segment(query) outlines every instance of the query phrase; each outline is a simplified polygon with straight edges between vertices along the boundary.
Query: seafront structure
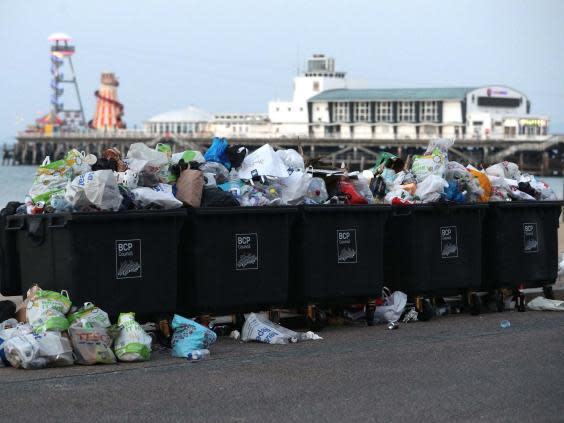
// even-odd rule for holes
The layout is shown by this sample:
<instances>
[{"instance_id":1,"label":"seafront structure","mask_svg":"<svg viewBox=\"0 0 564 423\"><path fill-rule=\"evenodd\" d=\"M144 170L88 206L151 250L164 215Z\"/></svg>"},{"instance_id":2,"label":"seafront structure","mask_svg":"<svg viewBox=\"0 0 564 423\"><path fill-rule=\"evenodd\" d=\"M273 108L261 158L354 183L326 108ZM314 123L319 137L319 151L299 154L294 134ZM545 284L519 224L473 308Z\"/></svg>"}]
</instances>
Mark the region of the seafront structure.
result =
<instances>
[{"instance_id":1,"label":"seafront structure","mask_svg":"<svg viewBox=\"0 0 564 423\"><path fill-rule=\"evenodd\" d=\"M428 139L441 136L470 139L504 138L509 139L542 139L548 136L549 117L530 114L531 103L524 93L508 87L497 85L477 87L411 88L387 89L351 89L345 72L335 71L335 59L318 54L308 60L306 72L294 78L292 101L273 101L268 104L268 114L215 114L212 120L198 122L202 132L210 132L219 136L242 138L277 138L300 137L319 139L335 138L347 140L352 139ZM143 126L147 132L155 134L196 134L192 131L182 132L191 115L176 114L178 121L160 120L158 115L152 118Z\"/></svg>"},{"instance_id":2,"label":"seafront structure","mask_svg":"<svg viewBox=\"0 0 564 423\"><path fill-rule=\"evenodd\" d=\"M336 70L334 59L317 53L307 61L307 70L293 79L293 97L290 101L271 100L266 113L210 113L193 106L158 114L144 121L141 130L127 130L122 120L123 107L116 97L117 80L110 72L102 75L102 87L97 93L97 110L89 127L70 128L66 123L65 116L45 117L54 122L53 131L47 132L41 121L16 135L18 142L12 154L16 163L39 164L46 154L59 159L70 147L99 154L107 147L114 146L126 152L130 144L140 141L154 146L157 142L169 142L174 150L190 148L204 150L215 135L253 148L267 142L277 147L302 147L307 156L336 165L344 162L351 168L363 168L370 165L383 149L401 155L420 154L432 137L454 137L457 142L451 150L452 157L477 164L487 164L506 159L517 162L523 170L552 175L563 173L564 136L549 134L549 117L531 114L531 101L523 92L505 86L375 89L353 87L345 72Z\"/></svg>"}]
</instances>

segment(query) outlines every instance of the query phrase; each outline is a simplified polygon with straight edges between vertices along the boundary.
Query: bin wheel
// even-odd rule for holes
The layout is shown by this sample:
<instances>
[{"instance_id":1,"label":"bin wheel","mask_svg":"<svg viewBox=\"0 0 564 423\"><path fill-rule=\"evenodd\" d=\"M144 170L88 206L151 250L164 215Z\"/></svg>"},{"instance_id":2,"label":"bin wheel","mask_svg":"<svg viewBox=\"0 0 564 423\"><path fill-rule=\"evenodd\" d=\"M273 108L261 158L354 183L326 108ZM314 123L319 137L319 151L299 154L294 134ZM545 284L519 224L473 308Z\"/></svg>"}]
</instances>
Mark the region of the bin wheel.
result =
<instances>
[{"instance_id":1,"label":"bin wheel","mask_svg":"<svg viewBox=\"0 0 564 423\"><path fill-rule=\"evenodd\" d=\"M545 285L547 286L543 286L543 293L545 297L545 298L549 299L554 300L555 298L552 285Z\"/></svg>"},{"instance_id":2,"label":"bin wheel","mask_svg":"<svg viewBox=\"0 0 564 423\"><path fill-rule=\"evenodd\" d=\"M473 315L479 315L481 312L481 300L480 296L476 293L472 293L470 296L470 314Z\"/></svg>"},{"instance_id":3,"label":"bin wheel","mask_svg":"<svg viewBox=\"0 0 564 423\"><path fill-rule=\"evenodd\" d=\"M243 326L245 322L245 319L244 314L236 314L235 317L235 327L238 331L242 331Z\"/></svg>"},{"instance_id":4,"label":"bin wheel","mask_svg":"<svg viewBox=\"0 0 564 423\"><path fill-rule=\"evenodd\" d=\"M421 298L420 301L417 301L417 304L419 304L418 311L417 309L418 315L418 320L423 321L428 321L432 319L435 315L435 310L430 300L425 298Z\"/></svg>"},{"instance_id":5,"label":"bin wheel","mask_svg":"<svg viewBox=\"0 0 564 423\"><path fill-rule=\"evenodd\" d=\"M366 320L367 326L374 326L375 324L374 320L375 308L375 301L369 301L366 305Z\"/></svg>"},{"instance_id":6,"label":"bin wheel","mask_svg":"<svg viewBox=\"0 0 564 423\"><path fill-rule=\"evenodd\" d=\"M316 332L323 330L327 324L327 316L325 312L316 306L313 311L313 316L307 316L307 326L309 330Z\"/></svg>"},{"instance_id":7,"label":"bin wheel","mask_svg":"<svg viewBox=\"0 0 564 423\"><path fill-rule=\"evenodd\" d=\"M495 300L496 308L498 312L502 312L505 311L505 305L503 292L500 290L496 290L495 295Z\"/></svg>"}]
</instances>

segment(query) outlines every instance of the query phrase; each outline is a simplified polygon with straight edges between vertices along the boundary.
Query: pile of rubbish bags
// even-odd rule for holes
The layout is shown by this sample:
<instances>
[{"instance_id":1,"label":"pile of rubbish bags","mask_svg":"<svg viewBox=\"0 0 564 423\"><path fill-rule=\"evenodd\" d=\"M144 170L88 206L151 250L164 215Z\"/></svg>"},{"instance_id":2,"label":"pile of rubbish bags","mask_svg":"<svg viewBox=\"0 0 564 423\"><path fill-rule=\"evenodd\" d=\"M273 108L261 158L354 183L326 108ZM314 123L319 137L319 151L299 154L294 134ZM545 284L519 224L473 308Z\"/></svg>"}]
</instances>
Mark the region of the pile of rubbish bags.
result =
<instances>
[{"instance_id":1,"label":"pile of rubbish bags","mask_svg":"<svg viewBox=\"0 0 564 423\"><path fill-rule=\"evenodd\" d=\"M86 365L126 362L146 361L150 359L152 338L135 319L135 313L121 313L116 324L112 326L107 313L91 303L86 303L80 307L73 306L67 291L58 292L50 291L34 286L30 290L24 304L18 311L16 317L6 320L0 324L0 357L4 365L27 369L68 366L76 363Z\"/></svg>"},{"instance_id":2,"label":"pile of rubbish bags","mask_svg":"<svg viewBox=\"0 0 564 423\"><path fill-rule=\"evenodd\" d=\"M404 204L446 202L462 204L467 203L524 200L556 200L557 198L553 190L545 183L528 174L521 172L515 163L504 161L480 170L469 164L465 166L457 162L448 160L448 150L455 141L450 139L437 139L430 142L424 154L414 156L405 164L402 159L389 153L383 153L378 162L371 170L362 173L370 180L370 187L374 197L388 204Z\"/></svg>"},{"instance_id":3,"label":"pile of rubbish bags","mask_svg":"<svg viewBox=\"0 0 564 423\"><path fill-rule=\"evenodd\" d=\"M89 301L78 307L73 305L67 291L56 292L42 289L35 284L28 292L25 301L17 310L11 301L0 302L2 321L0 325L0 365L26 369L39 369L49 367L60 367L74 365L114 364L118 362L138 362L150 360L154 344L170 348L172 357L185 358L191 361L197 361L210 356L209 348L217 339L217 334L211 329L193 320L175 314L170 322L165 318L159 320L158 327L152 323L142 325L137 321L133 312L120 313L116 324L112 324L107 313ZM292 331L268 320L264 315L251 313L247 317L241 334L234 330L232 337L245 342L259 342L271 344L283 344L322 338L312 332L301 333Z\"/></svg>"},{"instance_id":4,"label":"pile of rubbish bags","mask_svg":"<svg viewBox=\"0 0 564 423\"><path fill-rule=\"evenodd\" d=\"M510 162L502 162L481 170L448 160L448 151L454 140L438 139L431 141L425 153L405 161L389 153L383 153L373 169L362 172L349 172L345 169L315 169L305 164L302 155L293 149L274 150L268 143L251 152L243 145L229 145L226 139L215 137L205 154L190 150L173 154L169 144L159 144L153 149L142 143L132 144L124 159L116 148L106 149L100 158L72 149L63 159L51 162L48 156L38 170L24 203L16 206L14 212L18 214L36 214L50 212L79 212L151 209L168 209L182 207L217 207L316 204L406 204L444 201L458 203L521 200L552 200L557 197L548 185L531 175L521 173L517 165Z\"/></svg>"}]
</instances>

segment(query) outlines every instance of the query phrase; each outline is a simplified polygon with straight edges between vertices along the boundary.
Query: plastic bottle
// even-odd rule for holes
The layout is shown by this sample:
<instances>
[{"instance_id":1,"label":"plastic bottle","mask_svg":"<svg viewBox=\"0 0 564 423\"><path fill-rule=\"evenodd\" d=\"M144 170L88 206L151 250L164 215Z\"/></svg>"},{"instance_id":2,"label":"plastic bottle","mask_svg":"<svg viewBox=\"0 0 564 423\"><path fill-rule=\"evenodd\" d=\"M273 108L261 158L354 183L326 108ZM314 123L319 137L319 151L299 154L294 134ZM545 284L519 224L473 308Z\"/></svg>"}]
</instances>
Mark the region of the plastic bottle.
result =
<instances>
[{"instance_id":1,"label":"plastic bottle","mask_svg":"<svg viewBox=\"0 0 564 423\"><path fill-rule=\"evenodd\" d=\"M193 350L188 353L186 358L190 361L198 361L202 360L206 358L210 355L210 351L207 349L199 349L197 350Z\"/></svg>"},{"instance_id":2,"label":"plastic bottle","mask_svg":"<svg viewBox=\"0 0 564 423\"><path fill-rule=\"evenodd\" d=\"M502 320L500 324L500 326L502 329L506 329L510 327L511 325L510 321L506 320Z\"/></svg>"}]
</instances>

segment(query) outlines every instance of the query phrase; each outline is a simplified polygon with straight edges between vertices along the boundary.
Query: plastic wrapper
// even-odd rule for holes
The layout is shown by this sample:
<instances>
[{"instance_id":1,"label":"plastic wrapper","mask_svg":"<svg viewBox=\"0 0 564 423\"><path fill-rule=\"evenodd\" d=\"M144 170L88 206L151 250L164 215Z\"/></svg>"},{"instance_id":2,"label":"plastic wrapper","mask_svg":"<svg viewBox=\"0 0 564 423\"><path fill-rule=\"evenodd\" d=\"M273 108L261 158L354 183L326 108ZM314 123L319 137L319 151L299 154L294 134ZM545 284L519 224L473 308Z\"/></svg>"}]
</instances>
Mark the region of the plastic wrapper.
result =
<instances>
[{"instance_id":1,"label":"plastic wrapper","mask_svg":"<svg viewBox=\"0 0 564 423\"><path fill-rule=\"evenodd\" d=\"M115 172L116 180L118 184L126 187L131 190L137 188L139 184L139 174L131 169L129 169L123 172Z\"/></svg>"},{"instance_id":2,"label":"plastic wrapper","mask_svg":"<svg viewBox=\"0 0 564 423\"><path fill-rule=\"evenodd\" d=\"M305 166L303 157L294 149L281 149L276 151L276 153L282 160L289 170L304 170Z\"/></svg>"},{"instance_id":3,"label":"plastic wrapper","mask_svg":"<svg viewBox=\"0 0 564 423\"><path fill-rule=\"evenodd\" d=\"M172 347L172 356L183 358L187 358L189 353L194 350L206 349L214 343L217 339L217 335L211 330L191 320L175 314L171 324L173 330L173 334L171 343Z\"/></svg>"},{"instance_id":4,"label":"plastic wrapper","mask_svg":"<svg viewBox=\"0 0 564 423\"><path fill-rule=\"evenodd\" d=\"M69 323L65 315L68 313L72 304L65 290L60 293L46 290L37 290L33 296L27 303L26 315L27 321L34 329L35 332L52 331L64 331L68 329Z\"/></svg>"},{"instance_id":5,"label":"plastic wrapper","mask_svg":"<svg viewBox=\"0 0 564 423\"><path fill-rule=\"evenodd\" d=\"M394 204L394 199L399 199L402 203L407 204L411 203L413 201L413 197L412 196L409 192L405 190L400 188L401 189L396 189L387 193L384 198L384 202L387 204Z\"/></svg>"},{"instance_id":6,"label":"plastic wrapper","mask_svg":"<svg viewBox=\"0 0 564 423\"><path fill-rule=\"evenodd\" d=\"M448 162L448 150L454 143L454 139L441 138L437 138L430 141L424 154L427 155L433 154L435 151L439 150Z\"/></svg>"},{"instance_id":7,"label":"plastic wrapper","mask_svg":"<svg viewBox=\"0 0 564 423\"><path fill-rule=\"evenodd\" d=\"M139 187L131 191L134 197L135 204L141 208L153 205L167 209L178 208L182 206L182 202L177 199L173 194L171 185L161 183L156 186L151 188L149 187Z\"/></svg>"},{"instance_id":8,"label":"plastic wrapper","mask_svg":"<svg viewBox=\"0 0 564 423\"><path fill-rule=\"evenodd\" d=\"M151 349L151 338L143 329L135 319L135 313L120 313L118 321L119 332L114 343L114 352L119 361L129 362L140 361L146 361L150 359Z\"/></svg>"},{"instance_id":9,"label":"plastic wrapper","mask_svg":"<svg viewBox=\"0 0 564 423\"><path fill-rule=\"evenodd\" d=\"M65 195L65 199L75 208L94 206L102 210L118 211L122 201L122 197L120 193L116 178L112 170L100 170L98 171L88 172L75 178L67 187Z\"/></svg>"}]
</instances>

